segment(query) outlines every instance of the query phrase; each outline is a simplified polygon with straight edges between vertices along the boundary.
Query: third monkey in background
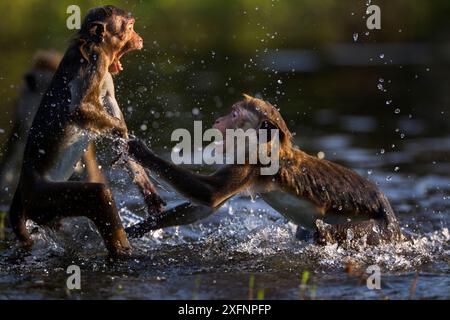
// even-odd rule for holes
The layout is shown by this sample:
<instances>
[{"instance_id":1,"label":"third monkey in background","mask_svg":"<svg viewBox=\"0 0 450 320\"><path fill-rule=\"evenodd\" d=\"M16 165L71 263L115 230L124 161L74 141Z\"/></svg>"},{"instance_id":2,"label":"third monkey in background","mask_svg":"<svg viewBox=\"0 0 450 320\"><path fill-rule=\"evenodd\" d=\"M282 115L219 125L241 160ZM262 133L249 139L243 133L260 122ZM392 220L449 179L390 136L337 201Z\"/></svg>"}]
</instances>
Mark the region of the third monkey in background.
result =
<instances>
[{"instance_id":1,"label":"third monkey in background","mask_svg":"<svg viewBox=\"0 0 450 320\"><path fill-rule=\"evenodd\" d=\"M238 193L249 190L253 193L258 193L270 205L291 221L299 226L297 235L305 239L313 230L315 240L320 244L350 241L366 240L367 244L375 245L380 243L401 240L402 236L400 228L392 208L384 194L379 190L375 184L351 170L329 161L311 156L292 145L292 135L278 110L268 102L245 95L244 100L233 105L230 114L220 118L215 122L214 127L222 132L224 138L227 129L278 130L280 144L278 149L279 169L274 175L261 175L262 165L246 163L226 165L211 175L203 175L195 173L161 159L146 147L142 142L135 140L129 142L129 152L134 158L171 184L177 191L194 201L197 205L183 204L154 219L150 219L127 230L130 235L139 236L147 231L175 225L187 224L201 219L211 214L227 200ZM259 143L272 144L271 139ZM269 145L266 150L272 150Z\"/></svg>"},{"instance_id":2,"label":"third monkey in background","mask_svg":"<svg viewBox=\"0 0 450 320\"><path fill-rule=\"evenodd\" d=\"M38 108L43 95L46 91L59 64L62 58L62 54L56 51L50 50L39 50L35 54L32 60L32 66L24 73L23 78L14 107L12 119L12 128L5 144L0 150L0 154L3 154L0 161L0 210L4 210L9 205L18 182L26 140L33 120ZM83 160L88 176L88 180L92 182L104 182L106 181L99 168L95 155L95 147L92 142L83 156Z\"/></svg>"}]
</instances>

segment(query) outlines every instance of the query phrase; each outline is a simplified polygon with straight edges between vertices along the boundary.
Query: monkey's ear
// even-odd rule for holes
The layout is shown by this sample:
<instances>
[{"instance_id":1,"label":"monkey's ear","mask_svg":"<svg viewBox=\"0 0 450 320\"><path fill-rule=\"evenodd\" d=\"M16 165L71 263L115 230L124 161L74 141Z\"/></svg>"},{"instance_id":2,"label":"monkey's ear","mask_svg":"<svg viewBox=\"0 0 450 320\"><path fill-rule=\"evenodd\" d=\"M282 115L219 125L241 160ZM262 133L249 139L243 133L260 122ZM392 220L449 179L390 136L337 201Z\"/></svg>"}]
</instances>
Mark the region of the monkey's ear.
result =
<instances>
[{"instance_id":1,"label":"monkey's ear","mask_svg":"<svg viewBox=\"0 0 450 320\"><path fill-rule=\"evenodd\" d=\"M89 31L90 39L91 40L95 43L100 43L104 40L105 32L105 23L101 22L92 22L90 25Z\"/></svg>"},{"instance_id":2,"label":"monkey's ear","mask_svg":"<svg viewBox=\"0 0 450 320\"><path fill-rule=\"evenodd\" d=\"M263 120L260 127L260 130L267 130L267 136L266 134L267 140L268 141L272 141L272 131L270 130L278 130L279 136L280 141L281 141L283 133L275 124L268 120Z\"/></svg>"}]
</instances>

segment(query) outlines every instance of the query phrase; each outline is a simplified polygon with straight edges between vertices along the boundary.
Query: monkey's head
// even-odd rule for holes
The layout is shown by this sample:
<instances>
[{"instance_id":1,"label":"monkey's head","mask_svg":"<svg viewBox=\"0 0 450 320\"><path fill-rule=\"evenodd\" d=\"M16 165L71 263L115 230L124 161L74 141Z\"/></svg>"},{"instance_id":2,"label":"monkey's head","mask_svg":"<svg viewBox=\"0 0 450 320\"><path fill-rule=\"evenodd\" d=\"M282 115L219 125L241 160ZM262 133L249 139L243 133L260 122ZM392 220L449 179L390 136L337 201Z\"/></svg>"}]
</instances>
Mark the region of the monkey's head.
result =
<instances>
[{"instance_id":1,"label":"monkey's head","mask_svg":"<svg viewBox=\"0 0 450 320\"><path fill-rule=\"evenodd\" d=\"M134 50L139 50L143 48L143 40L134 29L135 19L131 14L114 6L109 5L90 9L83 21L81 28L77 35L76 39L81 40L82 44L80 50L85 58L89 61L89 56L86 52L86 48L96 47L103 51L109 58L111 62L108 70L112 73L117 73L123 70L120 58L125 54Z\"/></svg>"},{"instance_id":2,"label":"monkey's head","mask_svg":"<svg viewBox=\"0 0 450 320\"><path fill-rule=\"evenodd\" d=\"M271 139L271 129L277 129L279 133L280 145L282 148L291 144L292 135L278 110L273 105L266 101L244 94L244 99L234 104L230 113L217 119L212 127L218 129L225 138L226 136L226 129L243 129L244 131L248 129L254 129L257 133L260 130L268 130L267 135L269 142Z\"/></svg>"}]
</instances>

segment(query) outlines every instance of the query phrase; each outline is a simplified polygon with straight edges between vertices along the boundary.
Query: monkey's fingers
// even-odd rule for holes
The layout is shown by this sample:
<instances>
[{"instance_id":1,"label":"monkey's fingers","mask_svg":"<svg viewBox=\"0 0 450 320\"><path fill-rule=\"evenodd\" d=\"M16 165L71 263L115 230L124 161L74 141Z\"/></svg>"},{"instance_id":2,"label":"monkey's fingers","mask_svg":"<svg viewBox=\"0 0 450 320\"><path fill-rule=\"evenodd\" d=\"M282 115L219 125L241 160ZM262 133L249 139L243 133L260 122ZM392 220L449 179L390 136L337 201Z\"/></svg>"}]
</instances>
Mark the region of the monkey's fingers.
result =
<instances>
[{"instance_id":1,"label":"monkey's fingers","mask_svg":"<svg viewBox=\"0 0 450 320\"><path fill-rule=\"evenodd\" d=\"M115 152L117 155L112 162L112 167L118 167L123 166L129 161L128 150L128 145L126 140L122 138L118 138L113 140L113 148Z\"/></svg>"}]
</instances>

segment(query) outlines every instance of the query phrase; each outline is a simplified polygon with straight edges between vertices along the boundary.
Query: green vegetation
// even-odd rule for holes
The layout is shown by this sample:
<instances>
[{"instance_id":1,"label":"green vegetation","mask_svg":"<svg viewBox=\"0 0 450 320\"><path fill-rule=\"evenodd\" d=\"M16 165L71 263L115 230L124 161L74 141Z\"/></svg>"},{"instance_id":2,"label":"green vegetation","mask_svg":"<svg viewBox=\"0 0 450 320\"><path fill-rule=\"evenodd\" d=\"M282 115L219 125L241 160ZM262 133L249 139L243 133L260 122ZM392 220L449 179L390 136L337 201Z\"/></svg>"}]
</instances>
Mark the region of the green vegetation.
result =
<instances>
[{"instance_id":1,"label":"green vegetation","mask_svg":"<svg viewBox=\"0 0 450 320\"><path fill-rule=\"evenodd\" d=\"M195 276L194 285L194 289L192 295L192 300L198 300L199 298L199 291L201 280L201 275L197 275Z\"/></svg>"},{"instance_id":2,"label":"green vegetation","mask_svg":"<svg viewBox=\"0 0 450 320\"><path fill-rule=\"evenodd\" d=\"M253 300L255 279L255 276L252 274L251 273L249 280L248 298L248 300Z\"/></svg>"}]
</instances>

